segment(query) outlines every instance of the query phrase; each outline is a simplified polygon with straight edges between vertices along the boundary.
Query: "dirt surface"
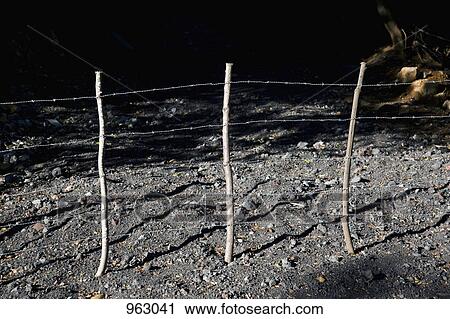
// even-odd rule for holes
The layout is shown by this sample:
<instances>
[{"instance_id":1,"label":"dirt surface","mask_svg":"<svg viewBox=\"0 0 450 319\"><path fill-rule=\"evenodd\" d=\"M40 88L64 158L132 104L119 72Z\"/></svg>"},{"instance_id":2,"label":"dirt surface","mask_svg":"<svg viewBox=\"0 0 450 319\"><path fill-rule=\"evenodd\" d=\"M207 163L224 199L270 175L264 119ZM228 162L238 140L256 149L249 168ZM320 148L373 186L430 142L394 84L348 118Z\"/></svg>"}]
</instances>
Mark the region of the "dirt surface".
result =
<instances>
[{"instance_id":1,"label":"dirt surface","mask_svg":"<svg viewBox=\"0 0 450 319\"><path fill-rule=\"evenodd\" d=\"M97 136L96 101L82 101L75 103L18 106L2 120L1 150L30 145L65 142L66 145L3 153L0 207L0 298L88 298L102 296L108 298L449 298L450 242L449 202L450 190L450 124L447 119L361 120L357 125L351 187L351 228L357 253L354 257L345 254L339 222L343 160L348 122L344 121L283 122L236 125L231 128L232 155L236 196L236 234L235 261L227 266L223 261L225 239L224 214L224 181L221 160L221 127L156 134L108 137L105 163L108 181L111 239L110 256L107 273L99 279L94 278L100 254L100 235L96 140L80 144L66 143ZM110 99L105 100L108 134L162 130L221 122L221 89L202 89L152 95L149 101ZM314 99L305 99L317 92L312 89L286 88L232 88L231 119L235 122L270 119L317 118L348 118L350 105L344 98L352 95L351 87L330 90ZM400 109L393 107L387 115L399 115Z\"/></svg>"}]
</instances>

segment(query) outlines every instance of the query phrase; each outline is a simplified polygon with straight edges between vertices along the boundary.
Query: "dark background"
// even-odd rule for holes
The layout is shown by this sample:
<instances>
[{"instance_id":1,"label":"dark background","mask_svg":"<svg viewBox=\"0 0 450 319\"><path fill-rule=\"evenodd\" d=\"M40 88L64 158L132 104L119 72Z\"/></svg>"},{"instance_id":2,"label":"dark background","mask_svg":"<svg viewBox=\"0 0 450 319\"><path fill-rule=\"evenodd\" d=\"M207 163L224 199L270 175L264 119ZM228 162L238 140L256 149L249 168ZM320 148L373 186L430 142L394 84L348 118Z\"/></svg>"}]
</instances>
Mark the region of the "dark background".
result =
<instances>
[{"instance_id":1,"label":"dark background","mask_svg":"<svg viewBox=\"0 0 450 319\"><path fill-rule=\"evenodd\" d=\"M127 9L125 4L113 15L103 12L96 21L91 17L77 15L66 19L46 19L20 24L6 24L1 28L6 58L1 61L3 65L1 92L2 100L34 97L38 98L93 94L93 68L52 44L28 28L27 23L57 41L97 67L119 79L134 89L206 81L223 81L224 62L234 62L234 79L260 79L326 81L335 80L357 66L361 60L368 57L377 49L389 43L390 39L377 12L375 0L354 1L299 1L288 5L274 2L264 6L258 3L243 9L242 4L216 3L204 6L180 8L176 2L159 8L134 7ZM399 26L409 33L426 24L429 32L449 37L448 17L442 1L390 1L388 3ZM108 83L103 91L124 90L113 83Z\"/></svg>"}]
</instances>

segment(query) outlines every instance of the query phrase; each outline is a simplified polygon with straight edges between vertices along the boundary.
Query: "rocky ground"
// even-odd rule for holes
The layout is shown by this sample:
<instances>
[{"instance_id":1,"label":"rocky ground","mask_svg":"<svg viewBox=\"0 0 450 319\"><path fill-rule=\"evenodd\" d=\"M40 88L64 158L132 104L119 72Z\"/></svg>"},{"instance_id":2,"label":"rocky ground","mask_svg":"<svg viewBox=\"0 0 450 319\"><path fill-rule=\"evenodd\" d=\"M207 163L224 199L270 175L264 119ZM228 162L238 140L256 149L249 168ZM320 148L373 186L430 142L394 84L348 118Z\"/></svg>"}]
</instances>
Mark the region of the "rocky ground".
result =
<instances>
[{"instance_id":1,"label":"rocky ground","mask_svg":"<svg viewBox=\"0 0 450 319\"><path fill-rule=\"evenodd\" d=\"M93 278L100 255L100 237L96 143L93 139L82 144L68 143L97 136L96 101L81 101L61 104L19 105L2 118L1 150L64 141L63 145L2 153L0 188L0 298L15 298L449 298L450 244L449 200L450 192L450 124L447 119L361 120L357 126L351 188L351 230L357 251L355 257L345 254L339 220L343 160L348 122L290 122L260 123L232 126L231 134L237 217L235 259L229 266L223 262L225 236L220 127L157 134L107 137L106 164L108 178L111 237L110 256L107 273L99 279ZM155 95L145 102L132 99L106 99L107 134L161 130L221 122L221 88L209 93L204 88ZM329 90L313 99L305 99L315 93L313 89L233 87L231 121L240 122L265 119L322 118L346 118L350 110L345 98L352 95L351 88ZM393 107L386 115L403 115L401 109Z\"/></svg>"}]
</instances>

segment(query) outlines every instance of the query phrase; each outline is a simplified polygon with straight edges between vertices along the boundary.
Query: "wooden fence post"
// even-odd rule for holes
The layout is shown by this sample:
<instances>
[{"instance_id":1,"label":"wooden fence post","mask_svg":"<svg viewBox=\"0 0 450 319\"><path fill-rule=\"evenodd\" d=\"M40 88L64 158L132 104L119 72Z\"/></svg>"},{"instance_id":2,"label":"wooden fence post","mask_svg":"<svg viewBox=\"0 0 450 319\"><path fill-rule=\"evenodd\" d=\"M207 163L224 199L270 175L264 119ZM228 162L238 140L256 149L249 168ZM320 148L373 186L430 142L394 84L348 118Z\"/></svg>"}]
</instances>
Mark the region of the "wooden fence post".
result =
<instances>
[{"instance_id":1,"label":"wooden fence post","mask_svg":"<svg viewBox=\"0 0 450 319\"><path fill-rule=\"evenodd\" d=\"M349 224L348 225L349 220L348 216L349 210L349 182L352 152L353 146L354 134L357 112L358 103L362 85L364 74L366 67L366 63L362 61L360 68L359 76L357 85L354 91L351 116L349 126L349 130L345 160L344 170L342 202L342 220L341 220L346 248L349 254L355 254L350 233Z\"/></svg>"},{"instance_id":2,"label":"wooden fence post","mask_svg":"<svg viewBox=\"0 0 450 319\"><path fill-rule=\"evenodd\" d=\"M105 270L108 257L109 244L108 241L108 227L107 218L108 214L107 197L107 190L103 165L104 141L104 120L101 93L101 74L100 70L95 72L96 78L96 99L98 108L99 126L99 140L98 163L99 178L101 197L101 229L102 233L101 248L101 257L99 266L95 275L97 277L101 276Z\"/></svg>"},{"instance_id":3,"label":"wooden fence post","mask_svg":"<svg viewBox=\"0 0 450 319\"><path fill-rule=\"evenodd\" d=\"M230 88L232 63L226 63L223 106L223 130L222 134L223 144L223 165L226 184L226 199L227 229L225 255L225 262L230 263L233 259L234 235L234 210L233 187L232 169L230 162L229 133L229 106Z\"/></svg>"}]
</instances>

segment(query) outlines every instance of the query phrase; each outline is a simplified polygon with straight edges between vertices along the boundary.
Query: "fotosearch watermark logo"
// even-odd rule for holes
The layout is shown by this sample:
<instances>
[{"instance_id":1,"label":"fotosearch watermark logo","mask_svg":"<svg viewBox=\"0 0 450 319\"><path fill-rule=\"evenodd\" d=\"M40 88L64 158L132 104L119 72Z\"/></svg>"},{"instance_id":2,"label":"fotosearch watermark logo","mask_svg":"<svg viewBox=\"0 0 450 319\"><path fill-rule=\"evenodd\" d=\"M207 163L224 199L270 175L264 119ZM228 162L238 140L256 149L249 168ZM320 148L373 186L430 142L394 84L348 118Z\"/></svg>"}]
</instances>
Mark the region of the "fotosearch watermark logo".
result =
<instances>
[{"instance_id":1,"label":"fotosearch watermark logo","mask_svg":"<svg viewBox=\"0 0 450 319\"><path fill-rule=\"evenodd\" d=\"M226 223L226 195L222 192L199 191L194 194L186 194L182 193L171 196L155 192L137 194L134 190L117 194L108 194L109 219L128 217L132 217L138 222L150 223L163 221L175 224L203 224L217 225ZM315 192L292 192L288 193L268 192L261 192L249 194L234 194L235 223L246 222L291 223L312 225L319 223L339 223L341 219L342 207L342 191L320 190ZM349 218L353 223L385 225L407 216L420 217L421 214L427 214L436 208L435 198L426 193L423 197L414 190L408 190L388 189L384 187L377 190L355 190L351 192L349 203L350 209ZM84 221L97 221L100 204L100 195L87 194L79 197L68 196L59 200L57 204L57 218L62 221L68 218L78 218Z\"/></svg>"}]
</instances>

